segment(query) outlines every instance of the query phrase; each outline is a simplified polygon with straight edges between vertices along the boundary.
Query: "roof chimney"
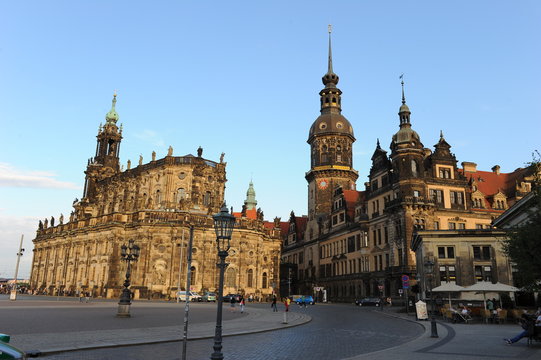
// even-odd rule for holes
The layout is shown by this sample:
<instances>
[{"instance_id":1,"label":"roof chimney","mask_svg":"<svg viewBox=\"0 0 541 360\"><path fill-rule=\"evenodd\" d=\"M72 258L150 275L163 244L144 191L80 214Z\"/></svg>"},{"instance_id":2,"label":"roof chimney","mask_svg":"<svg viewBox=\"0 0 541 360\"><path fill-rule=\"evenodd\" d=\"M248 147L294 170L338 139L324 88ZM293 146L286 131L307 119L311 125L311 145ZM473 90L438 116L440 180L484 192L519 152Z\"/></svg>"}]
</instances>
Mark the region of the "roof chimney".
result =
<instances>
[{"instance_id":1,"label":"roof chimney","mask_svg":"<svg viewBox=\"0 0 541 360\"><path fill-rule=\"evenodd\" d=\"M461 164L463 168L464 172L476 172L477 170L476 168L477 164L472 162L462 162Z\"/></svg>"},{"instance_id":2,"label":"roof chimney","mask_svg":"<svg viewBox=\"0 0 541 360\"><path fill-rule=\"evenodd\" d=\"M495 165L495 166L490 169L494 172L492 173L494 173L498 175L500 174L500 167L499 165Z\"/></svg>"}]
</instances>

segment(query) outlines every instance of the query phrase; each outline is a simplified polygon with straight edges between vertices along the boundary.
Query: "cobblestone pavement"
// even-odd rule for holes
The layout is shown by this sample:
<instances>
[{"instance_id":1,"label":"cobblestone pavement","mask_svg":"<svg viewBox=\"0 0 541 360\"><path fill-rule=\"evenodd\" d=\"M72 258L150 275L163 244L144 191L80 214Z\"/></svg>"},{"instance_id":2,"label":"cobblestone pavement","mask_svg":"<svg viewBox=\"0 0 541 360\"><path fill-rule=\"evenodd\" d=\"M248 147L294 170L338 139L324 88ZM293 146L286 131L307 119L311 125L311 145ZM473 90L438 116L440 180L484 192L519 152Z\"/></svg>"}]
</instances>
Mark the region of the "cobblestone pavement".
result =
<instances>
[{"instance_id":1,"label":"cobblestone pavement","mask_svg":"<svg viewBox=\"0 0 541 360\"><path fill-rule=\"evenodd\" d=\"M261 360L270 359L274 360L287 359L340 359L393 347L410 341L424 332L423 327L418 324L393 317L385 316L370 309L356 307L352 305L318 305L303 308L293 307L293 311L305 311L313 317L310 323L293 328L239 336L225 337L223 341L223 352L226 359L256 359ZM87 360L130 359L136 360L143 359L180 359L182 342L168 343L74 352L52 355L43 358L48 360L59 359L83 359ZM187 360L208 359L213 350L213 339L188 341Z\"/></svg>"},{"instance_id":2,"label":"cobblestone pavement","mask_svg":"<svg viewBox=\"0 0 541 360\"><path fill-rule=\"evenodd\" d=\"M11 302L5 297L0 297L0 331L11 335L53 332L62 332L85 331L150 327L161 327L182 324L184 317L184 311L185 303L181 303L158 301L134 301L131 310L132 317L128 319L116 318L117 300L113 301L93 300L88 303L81 303L75 298L61 298L57 302L56 297L29 297ZM190 315L189 319L191 323L202 323L214 321L216 316L216 303L190 303ZM240 314L234 314L224 311L224 320L239 318ZM55 322L62 320L61 326L54 326Z\"/></svg>"}]
</instances>

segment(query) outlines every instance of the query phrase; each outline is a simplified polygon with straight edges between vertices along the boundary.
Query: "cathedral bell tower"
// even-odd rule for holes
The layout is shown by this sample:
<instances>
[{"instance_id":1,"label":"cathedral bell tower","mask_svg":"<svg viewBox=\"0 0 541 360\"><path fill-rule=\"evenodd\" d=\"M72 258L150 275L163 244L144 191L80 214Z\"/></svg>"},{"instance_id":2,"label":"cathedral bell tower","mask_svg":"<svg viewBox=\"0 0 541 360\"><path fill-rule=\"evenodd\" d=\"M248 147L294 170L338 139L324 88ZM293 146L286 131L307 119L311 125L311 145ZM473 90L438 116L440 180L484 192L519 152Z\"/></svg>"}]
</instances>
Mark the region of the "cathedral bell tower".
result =
<instances>
[{"instance_id":1,"label":"cathedral bell tower","mask_svg":"<svg viewBox=\"0 0 541 360\"><path fill-rule=\"evenodd\" d=\"M113 97L111 110L105 116L107 122L103 126L100 124L97 137L97 143L95 156L88 161L87 170L85 171L86 177L83 198L92 201L95 194L95 190L96 182L103 179L111 176L120 172L119 157L119 151L122 138L122 124L119 129L116 124L119 118L115 108L116 104L116 92Z\"/></svg>"},{"instance_id":2,"label":"cathedral bell tower","mask_svg":"<svg viewBox=\"0 0 541 360\"><path fill-rule=\"evenodd\" d=\"M317 232L317 224L322 222L323 218L331 213L333 192L338 187L345 189L355 189L355 182L359 174L352 168L352 145L355 140L351 124L341 113L341 90L337 88L339 77L333 72L331 38L331 28L329 24L328 72L321 78L325 87L319 92L320 98L321 115L315 120L310 129L307 141L311 148L311 167L305 177L308 182L308 189L309 237L315 236Z\"/></svg>"},{"instance_id":3,"label":"cathedral bell tower","mask_svg":"<svg viewBox=\"0 0 541 360\"><path fill-rule=\"evenodd\" d=\"M391 144L391 158L395 174L398 174L400 180L408 179L413 181L424 177L424 147L417 132L412 129L410 119L411 112L406 103L404 91L404 81L402 81L402 103L398 113L400 122L398 132L393 136Z\"/></svg>"}]
</instances>

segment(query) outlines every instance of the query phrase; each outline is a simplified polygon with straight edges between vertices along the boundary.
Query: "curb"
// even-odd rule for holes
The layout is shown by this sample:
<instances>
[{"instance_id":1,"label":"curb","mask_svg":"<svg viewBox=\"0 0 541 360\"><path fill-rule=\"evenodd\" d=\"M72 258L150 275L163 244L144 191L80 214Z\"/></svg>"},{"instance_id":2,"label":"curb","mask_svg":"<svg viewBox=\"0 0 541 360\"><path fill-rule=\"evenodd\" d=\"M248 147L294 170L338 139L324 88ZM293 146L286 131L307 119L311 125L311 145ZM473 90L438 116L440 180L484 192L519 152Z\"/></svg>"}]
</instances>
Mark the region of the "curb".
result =
<instances>
[{"instance_id":1,"label":"curb","mask_svg":"<svg viewBox=\"0 0 541 360\"><path fill-rule=\"evenodd\" d=\"M121 341L117 343L113 341L102 341L87 345L62 348L55 348L40 350L28 350L26 352L29 357L37 357L46 355L50 355L62 353L88 350L134 346L141 345L146 345L167 343L176 342L182 342L184 339L180 338L158 339L143 341L138 340L132 341ZM293 323L283 324L282 322L278 323L276 327L250 330L244 331L234 331L226 334L222 334L222 338L243 335L261 333L275 331L295 327L306 324L312 321L312 317L306 314L299 314L299 319ZM196 335L187 339L188 342L198 340L210 339L214 338L214 335Z\"/></svg>"}]
</instances>

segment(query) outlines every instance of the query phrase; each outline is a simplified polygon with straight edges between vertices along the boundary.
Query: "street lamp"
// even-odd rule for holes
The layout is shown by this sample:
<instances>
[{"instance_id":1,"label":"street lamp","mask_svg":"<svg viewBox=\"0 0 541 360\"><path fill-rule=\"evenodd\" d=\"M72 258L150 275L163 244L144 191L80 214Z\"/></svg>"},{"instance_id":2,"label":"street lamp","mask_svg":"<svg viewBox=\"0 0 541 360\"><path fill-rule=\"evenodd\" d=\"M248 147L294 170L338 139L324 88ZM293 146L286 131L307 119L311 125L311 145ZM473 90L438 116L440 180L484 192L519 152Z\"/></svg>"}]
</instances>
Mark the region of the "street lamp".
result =
<instances>
[{"instance_id":1,"label":"street lamp","mask_svg":"<svg viewBox=\"0 0 541 360\"><path fill-rule=\"evenodd\" d=\"M130 239L128 242L128 245L121 245L121 260L127 262L126 278L123 285L124 287L121 294L118 308L117 317L130 317L131 293L129 289L130 284L131 268L131 262L137 262L140 252L139 246L134 244L134 240Z\"/></svg>"},{"instance_id":2,"label":"street lamp","mask_svg":"<svg viewBox=\"0 0 541 360\"><path fill-rule=\"evenodd\" d=\"M433 295L432 290L433 272L434 268L434 262L429 260L427 260L424 265L425 271L426 276L428 276L429 284L431 295L432 308L431 323L431 337L434 338L438 338L437 327L435 317L435 304Z\"/></svg>"},{"instance_id":3,"label":"street lamp","mask_svg":"<svg viewBox=\"0 0 541 360\"><path fill-rule=\"evenodd\" d=\"M215 332L213 349L214 351L211 356L211 360L219 360L223 359L223 355L221 351L222 347L222 308L223 298L224 276L224 271L228 264L225 263L225 260L228 255L228 251L230 248L231 235L235 224L235 217L231 214L229 214L225 201L219 213L213 216L216 235L218 254L220 261L217 265L219 267L220 271L218 294L217 313L216 327Z\"/></svg>"}]
</instances>

